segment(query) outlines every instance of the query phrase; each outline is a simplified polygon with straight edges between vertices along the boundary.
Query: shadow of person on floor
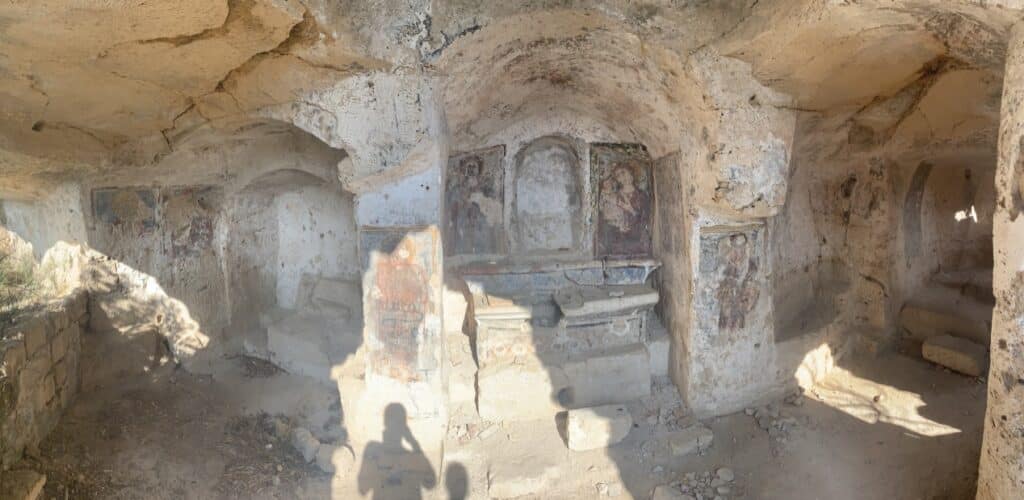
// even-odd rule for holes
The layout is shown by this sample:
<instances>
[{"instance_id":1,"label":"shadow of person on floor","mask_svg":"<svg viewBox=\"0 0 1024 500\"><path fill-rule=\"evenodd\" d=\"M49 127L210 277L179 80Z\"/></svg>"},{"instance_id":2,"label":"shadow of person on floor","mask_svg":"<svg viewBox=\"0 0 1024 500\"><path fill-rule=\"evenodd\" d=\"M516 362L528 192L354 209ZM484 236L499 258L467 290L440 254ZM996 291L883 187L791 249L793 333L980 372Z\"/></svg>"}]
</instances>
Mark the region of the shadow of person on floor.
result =
<instances>
[{"instance_id":1,"label":"shadow of person on floor","mask_svg":"<svg viewBox=\"0 0 1024 500\"><path fill-rule=\"evenodd\" d=\"M445 486L448 492L448 500L466 500L469 486L469 479L467 470L462 464L455 462L448 465L445 475Z\"/></svg>"},{"instance_id":2,"label":"shadow of person on floor","mask_svg":"<svg viewBox=\"0 0 1024 500\"><path fill-rule=\"evenodd\" d=\"M363 495L370 491L372 500L418 500L422 498L421 488L433 489L436 484L436 478L431 464L407 425L407 416L405 408L401 404L393 403L386 407L384 414L384 427L381 441L367 444L358 477L358 491Z\"/></svg>"}]
</instances>

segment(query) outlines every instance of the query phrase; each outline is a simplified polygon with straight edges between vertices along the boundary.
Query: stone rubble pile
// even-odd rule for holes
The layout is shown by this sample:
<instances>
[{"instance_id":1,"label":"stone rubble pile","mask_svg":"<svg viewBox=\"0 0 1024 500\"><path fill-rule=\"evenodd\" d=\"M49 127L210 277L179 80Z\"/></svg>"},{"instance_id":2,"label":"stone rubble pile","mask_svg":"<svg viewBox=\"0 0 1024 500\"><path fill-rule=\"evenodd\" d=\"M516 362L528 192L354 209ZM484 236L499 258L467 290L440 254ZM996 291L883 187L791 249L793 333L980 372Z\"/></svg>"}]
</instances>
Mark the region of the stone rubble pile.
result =
<instances>
[{"instance_id":1,"label":"stone rubble pile","mask_svg":"<svg viewBox=\"0 0 1024 500\"><path fill-rule=\"evenodd\" d=\"M770 442L770 448L772 455L776 457L780 456L785 452L791 438L791 433L801 425L801 420L780 410L777 404L769 404L760 408L748 408L744 410L745 414L754 418L758 426L769 434ZM804 399L802 394L797 394L786 397L785 401L792 406L802 406Z\"/></svg>"},{"instance_id":2,"label":"stone rubble pile","mask_svg":"<svg viewBox=\"0 0 1024 500\"><path fill-rule=\"evenodd\" d=\"M725 500L734 494L735 487L734 483L735 475L733 469L722 467L713 472L705 472L701 473L691 472L685 474L682 479L669 484L656 487L650 500Z\"/></svg>"}]
</instances>

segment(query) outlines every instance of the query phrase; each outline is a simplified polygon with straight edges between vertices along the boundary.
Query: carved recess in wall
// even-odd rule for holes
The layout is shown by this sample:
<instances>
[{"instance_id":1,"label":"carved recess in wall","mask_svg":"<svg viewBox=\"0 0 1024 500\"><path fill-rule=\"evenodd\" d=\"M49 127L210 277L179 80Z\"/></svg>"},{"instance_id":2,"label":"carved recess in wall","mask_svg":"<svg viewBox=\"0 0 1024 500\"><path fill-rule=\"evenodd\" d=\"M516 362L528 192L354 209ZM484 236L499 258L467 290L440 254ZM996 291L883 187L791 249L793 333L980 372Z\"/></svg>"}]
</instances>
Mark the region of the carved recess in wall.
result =
<instances>
[{"instance_id":1,"label":"carved recess in wall","mask_svg":"<svg viewBox=\"0 0 1024 500\"><path fill-rule=\"evenodd\" d=\"M117 187L96 189L92 193L92 209L96 228L89 238L96 249L129 266L153 276L168 295L174 299L175 307L181 306L185 316L196 320L204 331L212 331L226 323L230 314L223 307L227 297L226 286L219 248L215 243L216 225L222 211L224 196L221 188L212 186L177 186L163 188ZM162 326L172 332L174 318L166 317Z\"/></svg>"},{"instance_id":2,"label":"carved recess in wall","mask_svg":"<svg viewBox=\"0 0 1024 500\"><path fill-rule=\"evenodd\" d=\"M364 269L363 285L366 322L364 326L367 345L368 370L373 373L405 382L422 381L438 370L438 364L433 354L440 337L440 319L438 310L440 285L436 230L429 228L390 228L386 229L360 228L360 248Z\"/></svg>"},{"instance_id":3,"label":"carved recess in wall","mask_svg":"<svg viewBox=\"0 0 1024 500\"><path fill-rule=\"evenodd\" d=\"M757 306L763 281L763 257L761 247L761 226L747 226L740 228L718 227L701 230L699 280L703 286L702 308L713 314L716 309L717 327L720 332L742 330L748 326L748 315Z\"/></svg>"},{"instance_id":4,"label":"carved recess in wall","mask_svg":"<svg viewBox=\"0 0 1024 500\"><path fill-rule=\"evenodd\" d=\"M505 153L504 145L460 154L450 158L447 166L445 199L447 220L445 235L445 251L447 255L501 254L506 252L506 240L504 232L504 177L503 160Z\"/></svg>"},{"instance_id":5,"label":"carved recess in wall","mask_svg":"<svg viewBox=\"0 0 1024 500\"><path fill-rule=\"evenodd\" d=\"M595 251L598 257L644 257L651 255L652 214L654 197L651 161L646 149L642 145L630 144L593 144L591 148L591 177L593 198L596 204L597 224L595 238Z\"/></svg>"},{"instance_id":6,"label":"carved recess in wall","mask_svg":"<svg viewBox=\"0 0 1024 500\"><path fill-rule=\"evenodd\" d=\"M568 141L557 137L542 137L531 142L516 155L515 177L511 221L515 237L514 248L520 252L530 254L547 254L578 251L582 238L582 211L581 192L582 188L580 162L575 149Z\"/></svg>"}]
</instances>

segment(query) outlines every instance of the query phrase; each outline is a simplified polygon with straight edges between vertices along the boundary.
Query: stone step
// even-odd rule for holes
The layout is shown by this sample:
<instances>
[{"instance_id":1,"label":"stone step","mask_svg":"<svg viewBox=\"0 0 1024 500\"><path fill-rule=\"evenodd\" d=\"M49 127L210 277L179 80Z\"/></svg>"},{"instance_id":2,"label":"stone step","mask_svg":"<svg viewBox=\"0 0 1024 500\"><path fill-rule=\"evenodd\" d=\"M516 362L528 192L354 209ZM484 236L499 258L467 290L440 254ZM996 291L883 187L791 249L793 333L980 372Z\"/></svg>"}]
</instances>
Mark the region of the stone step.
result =
<instances>
[{"instance_id":1,"label":"stone step","mask_svg":"<svg viewBox=\"0 0 1024 500\"><path fill-rule=\"evenodd\" d=\"M987 368L987 351L984 346L965 339L948 335L940 335L931 337L924 341L922 348L922 355L925 359L963 374L976 377L981 376Z\"/></svg>"},{"instance_id":2,"label":"stone step","mask_svg":"<svg viewBox=\"0 0 1024 500\"><path fill-rule=\"evenodd\" d=\"M485 366L478 371L478 411L484 419L499 421L551 417L565 409L623 403L649 396L651 383L650 363L646 346L641 343L623 347L592 352L584 357L560 363L536 361Z\"/></svg>"},{"instance_id":3,"label":"stone step","mask_svg":"<svg viewBox=\"0 0 1024 500\"><path fill-rule=\"evenodd\" d=\"M933 307L913 304L907 304L900 310L899 323L906 336L918 341L924 341L933 336L948 334L982 343L987 343L990 337L990 327L988 322L977 319L972 319L963 315L957 309L949 309L945 310Z\"/></svg>"}]
</instances>

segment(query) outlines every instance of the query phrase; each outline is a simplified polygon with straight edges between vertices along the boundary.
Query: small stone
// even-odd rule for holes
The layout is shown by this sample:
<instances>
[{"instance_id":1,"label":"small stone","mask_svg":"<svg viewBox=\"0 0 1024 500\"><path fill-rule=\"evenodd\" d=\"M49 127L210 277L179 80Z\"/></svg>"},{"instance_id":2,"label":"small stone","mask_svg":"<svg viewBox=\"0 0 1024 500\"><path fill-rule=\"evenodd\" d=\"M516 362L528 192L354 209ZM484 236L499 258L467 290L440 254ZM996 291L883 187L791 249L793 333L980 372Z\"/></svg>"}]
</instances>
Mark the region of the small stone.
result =
<instances>
[{"instance_id":1,"label":"small stone","mask_svg":"<svg viewBox=\"0 0 1024 500\"><path fill-rule=\"evenodd\" d=\"M659 474L663 472L664 470L665 469L661 466L659 465L652 468L652 473L657 474Z\"/></svg>"},{"instance_id":2,"label":"small stone","mask_svg":"<svg viewBox=\"0 0 1024 500\"><path fill-rule=\"evenodd\" d=\"M734 473L731 469L722 467L724 468L720 468L716 471L716 475L720 478L726 481L730 482L734 480Z\"/></svg>"},{"instance_id":3,"label":"small stone","mask_svg":"<svg viewBox=\"0 0 1024 500\"><path fill-rule=\"evenodd\" d=\"M309 430L300 427L295 429L292 434L292 445L300 454L307 463L311 462L316 458L320 443L312 434Z\"/></svg>"},{"instance_id":4,"label":"small stone","mask_svg":"<svg viewBox=\"0 0 1024 500\"><path fill-rule=\"evenodd\" d=\"M746 408L744 411L744 413L748 416L752 416L755 414L756 410L753 408Z\"/></svg>"},{"instance_id":5,"label":"small stone","mask_svg":"<svg viewBox=\"0 0 1024 500\"><path fill-rule=\"evenodd\" d=\"M702 425L696 425L675 433L669 436L669 445L674 456L680 456L701 451L708 448L712 444L714 435L710 429Z\"/></svg>"},{"instance_id":6,"label":"small stone","mask_svg":"<svg viewBox=\"0 0 1024 500\"><path fill-rule=\"evenodd\" d=\"M621 405L606 405L597 407L569 410L567 421L567 443L569 448L575 451L591 450L611 446L623 440L632 427L632 418L626 407Z\"/></svg>"},{"instance_id":7,"label":"small stone","mask_svg":"<svg viewBox=\"0 0 1024 500\"><path fill-rule=\"evenodd\" d=\"M731 493L731 488L730 488L726 486L722 486L717 488L717 492L722 495L726 495L730 493Z\"/></svg>"},{"instance_id":8,"label":"small stone","mask_svg":"<svg viewBox=\"0 0 1024 500\"><path fill-rule=\"evenodd\" d=\"M757 423L760 428L764 430L768 430L771 425L771 419L766 415L757 418Z\"/></svg>"}]
</instances>

